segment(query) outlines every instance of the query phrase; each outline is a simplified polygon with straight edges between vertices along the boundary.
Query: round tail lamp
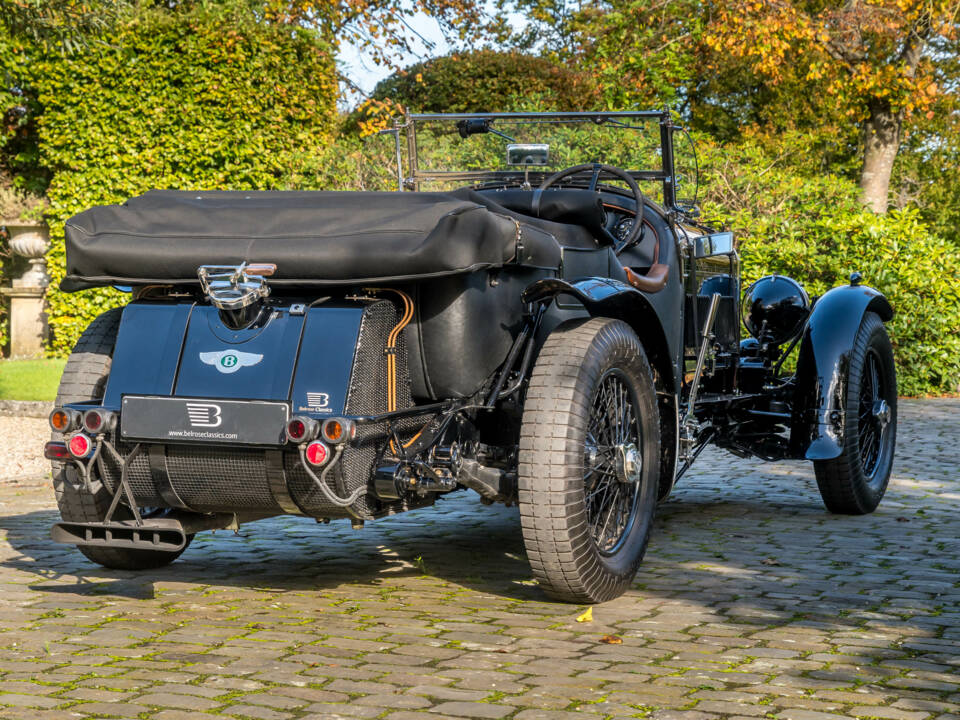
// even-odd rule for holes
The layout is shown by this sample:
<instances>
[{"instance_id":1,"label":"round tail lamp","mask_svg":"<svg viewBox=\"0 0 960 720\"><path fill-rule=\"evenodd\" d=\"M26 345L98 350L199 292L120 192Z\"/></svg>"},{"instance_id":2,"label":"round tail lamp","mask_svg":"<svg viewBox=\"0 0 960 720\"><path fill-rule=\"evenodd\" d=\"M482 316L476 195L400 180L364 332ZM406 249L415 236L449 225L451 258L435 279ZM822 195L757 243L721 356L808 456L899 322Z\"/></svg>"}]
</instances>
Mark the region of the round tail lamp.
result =
<instances>
[{"instance_id":1,"label":"round tail lamp","mask_svg":"<svg viewBox=\"0 0 960 720\"><path fill-rule=\"evenodd\" d=\"M310 441L317 436L318 425L317 421L311 418L302 416L294 416L288 422L286 426L286 436L289 441L295 443L301 443Z\"/></svg>"},{"instance_id":2,"label":"round tail lamp","mask_svg":"<svg viewBox=\"0 0 960 720\"><path fill-rule=\"evenodd\" d=\"M73 410L62 408L56 408L50 413L49 420L50 428L56 432L65 433L71 432L79 426L81 419L80 413Z\"/></svg>"},{"instance_id":3,"label":"round tail lamp","mask_svg":"<svg viewBox=\"0 0 960 720\"><path fill-rule=\"evenodd\" d=\"M305 452L305 456L308 463L313 466L322 466L327 462L330 456L330 451L326 444L320 441L312 441L306 447Z\"/></svg>"},{"instance_id":4,"label":"round tail lamp","mask_svg":"<svg viewBox=\"0 0 960 720\"><path fill-rule=\"evenodd\" d=\"M94 449L94 445L92 439L83 433L77 433L70 438L67 444L67 447L71 455L79 459L83 459L89 457L92 453Z\"/></svg>"},{"instance_id":5,"label":"round tail lamp","mask_svg":"<svg viewBox=\"0 0 960 720\"><path fill-rule=\"evenodd\" d=\"M353 421L339 418L331 418L324 421L322 428L322 434L324 439L332 444L340 444L353 440L356 434L356 426Z\"/></svg>"},{"instance_id":6,"label":"round tail lamp","mask_svg":"<svg viewBox=\"0 0 960 720\"><path fill-rule=\"evenodd\" d=\"M83 426L86 431L94 435L108 432L112 430L116 422L116 417L115 413L105 410L99 409L92 409L86 411L83 415Z\"/></svg>"}]
</instances>

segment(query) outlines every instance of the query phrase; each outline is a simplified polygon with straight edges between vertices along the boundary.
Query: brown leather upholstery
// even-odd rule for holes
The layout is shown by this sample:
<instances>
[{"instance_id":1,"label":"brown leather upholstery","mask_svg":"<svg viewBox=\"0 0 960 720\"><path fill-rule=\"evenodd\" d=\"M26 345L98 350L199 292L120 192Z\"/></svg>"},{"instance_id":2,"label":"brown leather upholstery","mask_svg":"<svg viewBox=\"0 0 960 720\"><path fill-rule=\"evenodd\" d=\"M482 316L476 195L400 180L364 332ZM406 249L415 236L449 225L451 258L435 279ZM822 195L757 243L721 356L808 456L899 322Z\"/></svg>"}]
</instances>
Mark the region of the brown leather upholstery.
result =
<instances>
[{"instance_id":1,"label":"brown leather upholstery","mask_svg":"<svg viewBox=\"0 0 960 720\"><path fill-rule=\"evenodd\" d=\"M629 284L640 291L648 293L655 293L660 291L666 286L669 275L669 266L665 264L655 263L646 274L641 276L625 266L624 268Z\"/></svg>"}]
</instances>

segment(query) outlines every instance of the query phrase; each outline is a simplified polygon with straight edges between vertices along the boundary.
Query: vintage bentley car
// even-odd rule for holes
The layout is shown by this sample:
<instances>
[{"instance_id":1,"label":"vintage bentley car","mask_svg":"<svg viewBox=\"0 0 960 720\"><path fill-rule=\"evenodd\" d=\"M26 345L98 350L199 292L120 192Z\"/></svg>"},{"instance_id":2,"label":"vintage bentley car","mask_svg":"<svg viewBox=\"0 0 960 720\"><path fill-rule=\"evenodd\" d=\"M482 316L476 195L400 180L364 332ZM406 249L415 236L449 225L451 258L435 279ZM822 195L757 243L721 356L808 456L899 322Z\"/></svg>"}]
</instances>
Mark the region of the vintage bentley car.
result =
<instances>
[{"instance_id":1,"label":"vintage bentley car","mask_svg":"<svg viewBox=\"0 0 960 720\"><path fill-rule=\"evenodd\" d=\"M708 444L762 460L810 459L827 510L858 515L875 510L885 491L894 455L897 391L891 345L883 324L893 316L889 301L854 275L815 300L795 280L765 276L742 291L734 236L701 225L695 205L678 201L675 144L686 138L665 111L620 113L522 113L406 116L380 140L395 143L398 189L380 192L148 192L121 205L92 208L66 224L67 273L62 290L120 285L133 294L128 304L100 315L84 332L66 366L45 454L52 460L61 519L51 534L107 568L147 569L170 563L198 533L285 514L362 524L432 504L446 494L471 489L486 503L516 504L532 572L548 596L578 603L610 600L628 589L646 549L656 508Z\"/></svg>"}]
</instances>

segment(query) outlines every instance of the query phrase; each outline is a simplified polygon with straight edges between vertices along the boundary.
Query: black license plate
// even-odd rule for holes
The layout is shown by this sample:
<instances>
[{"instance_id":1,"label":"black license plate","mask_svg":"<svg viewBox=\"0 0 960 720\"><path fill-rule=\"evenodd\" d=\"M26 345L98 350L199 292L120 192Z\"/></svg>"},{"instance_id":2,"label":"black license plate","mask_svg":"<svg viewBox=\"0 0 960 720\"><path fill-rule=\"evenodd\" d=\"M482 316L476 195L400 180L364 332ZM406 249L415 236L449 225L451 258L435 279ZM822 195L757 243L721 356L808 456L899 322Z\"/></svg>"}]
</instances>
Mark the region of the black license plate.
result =
<instances>
[{"instance_id":1,"label":"black license plate","mask_svg":"<svg viewBox=\"0 0 960 720\"><path fill-rule=\"evenodd\" d=\"M284 440L284 433L289 414L289 405L281 402L222 400L191 398L136 396L123 396L120 418L120 434L124 440L148 440L171 443L184 442L199 442L260 445L280 445Z\"/></svg>"}]
</instances>

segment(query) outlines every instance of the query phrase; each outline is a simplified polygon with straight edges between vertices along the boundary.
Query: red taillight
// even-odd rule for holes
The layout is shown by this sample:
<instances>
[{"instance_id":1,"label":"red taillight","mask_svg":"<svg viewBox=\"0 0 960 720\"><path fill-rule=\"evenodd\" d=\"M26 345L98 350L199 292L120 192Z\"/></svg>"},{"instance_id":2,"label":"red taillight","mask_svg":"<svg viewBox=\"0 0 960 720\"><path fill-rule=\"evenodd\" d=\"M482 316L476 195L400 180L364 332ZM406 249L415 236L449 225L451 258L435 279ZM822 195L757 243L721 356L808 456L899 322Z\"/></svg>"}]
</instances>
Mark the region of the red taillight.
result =
<instances>
[{"instance_id":1,"label":"red taillight","mask_svg":"<svg viewBox=\"0 0 960 720\"><path fill-rule=\"evenodd\" d=\"M315 466L321 466L329 459L329 449L323 442L317 441L313 441L306 446L305 453L307 462Z\"/></svg>"},{"instance_id":2,"label":"red taillight","mask_svg":"<svg viewBox=\"0 0 960 720\"><path fill-rule=\"evenodd\" d=\"M97 409L92 409L85 412L83 416L83 426L90 434L97 434L111 431L115 425L116 417L115 413L107 410Z\"/></svg>"},{"instance_id":3,"label":"red taillight","mask_svg":"<svg viewBox=\"0 0 960 720\"><path fill-rule=\"evenodd\" d=\"M296 443L300 443L312 440L317 435L318 425L317 421L307 417L301 416L295 416L289 420L286 426L286 434L289 441Z\"/></svg>"},{"instance_id":4,"label":"red taillight","mask_svg":"<svg viewBox=\"0 0 960 720\"><path fill-rule=\"evenodd\" d=\"M82 433L78 433L70 438L67 445L70 454L79 459L87 458L93 450L93 442L88 436Z\"/></svg>"},{"instance_id":5,"label":"red taillight","mask_svg":"<svg viewBox=\"0 0 960 720\"><path fill-rule=\"evenodd\" d=\"M306 427L304 421L297 419L292 419L287 426L287 434L290 440L295 441L295 442L303 439L306 434Z\"/></svg>"},{"instance_id":6,"label":"red taillight","mask_svg":"<svg viewBox=\"0 0 960 720\"><path fill-rule=\"evenodd\" d=\"M103 424L103 419L99 412L95 411L89 411L85 413L83 421L84 427L91 432L97 432Z\"/></svg>"},{"instance_id":7,"label":"red taillight","mask_svg":"<svg viewBox=\"0 0 960 720\"><path fill-rule=\"evenodd\" d=\"M44 451L44 458L51 460L66 460L71 457L66 445L62 442L49 442L45 444Z\"/></svg>"}]
</instances>

